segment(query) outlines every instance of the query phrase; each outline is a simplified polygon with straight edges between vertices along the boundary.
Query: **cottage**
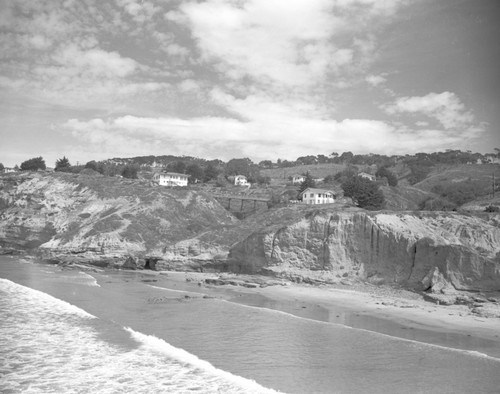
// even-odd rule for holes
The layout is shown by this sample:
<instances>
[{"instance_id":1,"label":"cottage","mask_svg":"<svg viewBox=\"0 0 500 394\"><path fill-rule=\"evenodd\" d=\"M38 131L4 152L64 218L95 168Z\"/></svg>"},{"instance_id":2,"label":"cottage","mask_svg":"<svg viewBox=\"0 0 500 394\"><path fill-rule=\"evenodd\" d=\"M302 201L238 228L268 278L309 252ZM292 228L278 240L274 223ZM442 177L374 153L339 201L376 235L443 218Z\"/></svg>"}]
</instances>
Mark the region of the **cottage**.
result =
<instances>
[{"instance_id":1,"label":"cottage","mask_svg":"<svg viewBox=\"0 0 500 394\"><path fill-rule=\"evenodd\" d=\"M307 178L303 175L296 174L292 176L292 184L301 184Z\"/></svg>"},{"instance_id":2,"label":"cottage","mask_svg":"<svg viewBox=\"0 0 500 394\"><path fill-rule=\"evenodd\" d=\"M376 179L377 178L373 175L363 172L359 173L358 172L358 176L369 180L371 181L375 181Z\"/></svg>"},{"instance_id":3,"label":"cottage","mask_svg":"<svg viewBox=\"0 0 500 394\"><path fill-rule=\"evenodd\" d=\"M188 175L178 173L168 172L166 173L158 173L154 174L153 179L157 183L162 186L188 186Z\"/></svg>"},{"instance_id":4,"label":"cottage","mask_svg":"<svg viewBox=\"0 0 500 394\"><path fill-rule=\"evenodd\" d=\"M250 186L250 184L245 176L241 175L236 175L234 178L234 185L239 186Z\"/></svg>"},{"instance_id":5,"label":"cottage","mask_svg":"<svg viewBox=\"0 0 500 394\"><path fill-rule=\"evenodd\" d=\"M300 198L304 204L329 204L335 202L335 193L331 190L325 189L311 188L307 188L300 194Z\"/></svg>"}]
</instances>

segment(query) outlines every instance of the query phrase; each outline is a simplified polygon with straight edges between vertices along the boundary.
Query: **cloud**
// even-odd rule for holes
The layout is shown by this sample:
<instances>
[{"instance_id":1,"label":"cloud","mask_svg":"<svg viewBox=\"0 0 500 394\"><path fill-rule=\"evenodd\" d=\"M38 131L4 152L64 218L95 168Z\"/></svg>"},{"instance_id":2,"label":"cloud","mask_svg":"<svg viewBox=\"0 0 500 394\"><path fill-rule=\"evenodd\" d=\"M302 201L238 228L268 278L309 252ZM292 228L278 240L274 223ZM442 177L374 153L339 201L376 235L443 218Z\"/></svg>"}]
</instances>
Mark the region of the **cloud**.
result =
<instances>
[{"instance_id":1,"label":"cloud","mask_svg":"<svg viewBox=\"0 0 500 394\"><path fill-rule=\"evenodd\" d=\"M399 98L392 104L387 104L382 107L387 113L392 115L401 113L422 114L435 119L446 129L459 128L463 128L471 126L474 120L474 117L471 112L467 110L465 106L453 92L446 92L440 93L430 93L424 96L403 97Z\"/></svg>"},{"instance_id":2,"label":"cloud","mask_svg":"<svg viewBox=\"0 0 500 394\"><path fill-rule=\"evenodd\" d=\"M384 76L380 75L368 75L365 79L366 82L373 86L377 86L386 82L387 80Z\"/></svg>"},{"instance_id":3,"label":"cloud","mask_svg":"<svg viewBox=\"0 0 500 394\"><path fill-rule=\"evenodd\" d=\"M281 0L277 1L255 0L240 2L225 0L211 0L200 3L190 2L181 4L179 11L166 14L168 19L189 26L202 54L201 60L205 62L215 62L219 72L232 79L250 78L254 81L267 85L275 85L293 88L313 86L334 75L355 73L369 61L374 52L373 39L365 29L361 29L355 21L366 20L380 16L383 12L385 17L395 10L400 1L346 1L316 0L307 1L297 0Z\"/></svg>"},{"instance_id":4,"label":"cloud","mask_svg":"<svg viewBox=\"0 0 500 394\"><path fill-rule=\"evenodd\" d=\"M95 147L92 155L101 157L132 156L143 154L159 155L163 154L186 155L227 160L237 157L248 157L257 162L261 160L277 158L295 159L305 154L327 154L333 151L345 151L399 154L433 150L437 147L445 148L463 142L463 136L436 129L414 130L380 121L365 119L346 119L339 121L328 119L315 119L299 115L290 108L276 107L265 116L249 121L218 117L202 117L187 119L168 117L155 118L128 116L113 118L105 120L98 118L85 121L74 119L70 120L63 125L63 130L69 131L82 145Z\"/></svg>"}]
</instances>

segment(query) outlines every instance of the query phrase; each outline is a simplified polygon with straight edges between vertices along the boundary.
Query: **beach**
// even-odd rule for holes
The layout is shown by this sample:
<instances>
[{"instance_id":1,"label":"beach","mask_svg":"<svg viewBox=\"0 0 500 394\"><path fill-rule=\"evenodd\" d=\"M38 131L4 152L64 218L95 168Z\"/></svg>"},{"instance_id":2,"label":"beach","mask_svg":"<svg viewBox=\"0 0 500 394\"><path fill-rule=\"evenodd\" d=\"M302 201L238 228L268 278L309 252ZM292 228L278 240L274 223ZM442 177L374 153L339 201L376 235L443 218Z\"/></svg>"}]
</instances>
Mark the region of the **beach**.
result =
<instances>
[{"instance_id":1,"label":"beach","mask_svg":"<svg viewBox=\"0 0 500 394\"><path fill-rule=\"evenodd\" d=\"M118 347L117 360L130 359L130 347L136 350L138 338L158 349L157 341L190 354L180 366L207 362L215 371L212 386L199 383L198 392L237 392L342 393L489 392L496 392L500 381L496 373L500 365L500 318L478 318L464 305L445 306L428 303L410 292L385 288L360 287L355 289L336 286L315 286L284 283L261 287L207 284L206 279L220 279L220 274L169 272L102 270L89 267L74 268L34 264L30 260L2 257L0 261L0 277L10 286L18 285L41 292L76 307L97 318L97 338L108 346ZM168 378L168 384L180 380L168 390L158 386L157 392L188 392L186 387L198 381L200 371L207 375L206 364L186 372L181 380L175 373ZM161 365L157 359L154 365L150 363L146 374L155 374L173 365ZM22 386L27 377L18 380L15 373L4 368L5 377ZM179 351L167 350L167 360L179 360ZM119 392L121 377L117 377L108 392ZM133 386L128 386L129 392L141 392L139 378ZM117 374L129 374L128 370L124 369ZM244 281L252 278L234 277ZM139 363L139 355L133 363ZM22 342L24 337L15 339Z\"/></svg>"}]
</instances>

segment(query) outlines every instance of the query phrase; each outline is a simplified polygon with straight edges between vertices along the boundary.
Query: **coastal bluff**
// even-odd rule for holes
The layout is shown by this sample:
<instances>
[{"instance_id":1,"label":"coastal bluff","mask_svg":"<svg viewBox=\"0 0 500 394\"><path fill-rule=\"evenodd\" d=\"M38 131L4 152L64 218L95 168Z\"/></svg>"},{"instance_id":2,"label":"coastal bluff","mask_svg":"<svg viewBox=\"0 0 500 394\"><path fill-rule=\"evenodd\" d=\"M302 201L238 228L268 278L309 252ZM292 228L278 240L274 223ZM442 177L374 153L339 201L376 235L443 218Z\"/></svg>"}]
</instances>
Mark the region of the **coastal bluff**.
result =
<instances>
[{"instance_id":1,"label":"coastal bluff","mask_svg":"<svg viewBox=\"0 0 500 394\"><path fill-rule=\"evenodd\" d=\"M308 213L297 221L284 226L272 226L264 227L233 247L229 256L231 270L246 273L266 273L282 277L301 275L306 271L317 274L317 279L330 280L340 279L346 281L361 279L375 284L394 284L421 290L432 290L442 292L457 290L500 291L500 216L492 214L473 215L453 212L380 212L329 210L319 209Z\"/></svg>"},{"instance_id":2,"label":"coastal bluff","mask_svg":"<svg viewBox=\"0 0 500 394\"><path fill-rule=\"evenodd\" d=\"M104 177L94 174L36 173L22 173L0 177L0 253L23 251L36 255L39 259L56 263L81 264L120 268L164 270L228 272L263 275L313 283L352 283L357 281L398 286L444 294L459 290L478 291L500 291L500 215L495 213L425 212L371 212L341 205L310 206L301 204L282 206L239 220L218 203L210 194L195 188L168 188L153 186L146 181Z\"/></svg>"}]
</instances>

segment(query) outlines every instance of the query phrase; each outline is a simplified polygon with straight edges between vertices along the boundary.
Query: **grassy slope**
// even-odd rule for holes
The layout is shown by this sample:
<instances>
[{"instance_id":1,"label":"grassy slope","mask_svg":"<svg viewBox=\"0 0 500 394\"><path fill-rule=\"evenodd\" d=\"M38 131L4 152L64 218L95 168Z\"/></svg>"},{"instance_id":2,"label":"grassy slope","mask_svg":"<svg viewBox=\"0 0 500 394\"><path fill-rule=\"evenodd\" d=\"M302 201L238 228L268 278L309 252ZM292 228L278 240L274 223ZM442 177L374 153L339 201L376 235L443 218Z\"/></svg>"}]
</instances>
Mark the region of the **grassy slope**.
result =
<instances>
[{"instance_id":1,"label":"grassy slope","mask_svg":"<svg viewBox=\"0 0 500 394\"><path fill-rule=\"evenodd\" d=\"M308 172L315 178L323 178L329 175L333 175L337 173L342 171L345 167L345 165L339 164L328 163L326 164L308 165L304 165L285 168L267 169L260 171L261 175L271 177L273 181L272 184L284 184L288 183L288 177L297 174L304 174Z\"/></svg>"},{"instance_id":2,"label":"grassy slope","mask_svg":"<svg viewBox=\"0 0 500 394\"><path fill-rule=\"evenodd\" d=\"M477 181L482 189L484 195L491 192L492 174L494 174L497 181L500 185L500 165L494 164L482 164L484 165L470 164L472 165L436 166L427 177L427 178L415 185L416 188L427 191L431 191L433 187L439 184L443 185L449 183L461 182L470 180L473 181Z\"/></svg>"}]
</instances>

